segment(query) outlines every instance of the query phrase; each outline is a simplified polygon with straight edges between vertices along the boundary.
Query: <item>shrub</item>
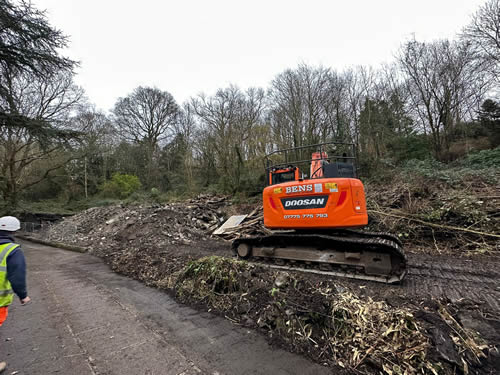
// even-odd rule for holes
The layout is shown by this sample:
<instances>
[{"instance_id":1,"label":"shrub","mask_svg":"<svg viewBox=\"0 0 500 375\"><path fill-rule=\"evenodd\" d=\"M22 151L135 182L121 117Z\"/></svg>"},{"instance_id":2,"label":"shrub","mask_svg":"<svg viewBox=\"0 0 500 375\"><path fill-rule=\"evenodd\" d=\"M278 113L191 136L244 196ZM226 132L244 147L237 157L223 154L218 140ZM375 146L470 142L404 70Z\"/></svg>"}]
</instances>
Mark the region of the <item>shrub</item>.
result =
<instances>
[{"instance_id":1,"label":"shrub","mask_svg":"<svg viewBox=\"0 0 500 375\"><path fill-rule=\"evenodd\" d=\"M150 195L152 199L157 200L159 199L161 194L160 190L154 187L150 189Z\"/></svg>"},{"instance_id":2,"label":"shrub","mask_svg":"<svg viewBox=\"0 0 500 375\"><path fill-rule=\"evenodd\" d=\"M402 170L403 175L410 179L420 175L430 180L443 182L452 187L458 187L466 181L474 180L477 184L480 181L490 185L498 183L498 163L495 156L492 156L487 152L483 151L475 155L482 154L472 161L468 159L462 161L460 165L454 166L445 164L433 159L421 160L410 160L406 162Z\"/></svg>"},{"instance_id":3,"label":"shrub","mask_svg":"<svg viewBox=\"0 0 500 375\"><path fill-rule=\"evenodd\" d=\"M387 146L391 156L397 164L399 164L407 160L415 159L422 160L427 159L431 153L431 146L427 137L420 135L412 135L408 137L396 137L391 140Z\"/></svg>"},{"instance_id":4,"label":"shrub","mask_svg":"<svg viewBox=\"0 0 500 375\"><path fill-rule=\"evenodd\" d=\"M478 169L482 168L495 167L500 167L500 147L490 150L484 150L467 156L464 162L464 164Z\"/></svg>"},{"instance_id":5,"label":"shrub","mask_svg":"<svg viewBox=\"0 0 500 375\"><path fill-rule=\"evenodd\" d=\"M101 192L104 197L117 198L123 199L126 198L141 188L141 184L137 176L125 174L116 173L112 175L112 179L104 183L101 187Z\"/></svg>"}]
</instances>

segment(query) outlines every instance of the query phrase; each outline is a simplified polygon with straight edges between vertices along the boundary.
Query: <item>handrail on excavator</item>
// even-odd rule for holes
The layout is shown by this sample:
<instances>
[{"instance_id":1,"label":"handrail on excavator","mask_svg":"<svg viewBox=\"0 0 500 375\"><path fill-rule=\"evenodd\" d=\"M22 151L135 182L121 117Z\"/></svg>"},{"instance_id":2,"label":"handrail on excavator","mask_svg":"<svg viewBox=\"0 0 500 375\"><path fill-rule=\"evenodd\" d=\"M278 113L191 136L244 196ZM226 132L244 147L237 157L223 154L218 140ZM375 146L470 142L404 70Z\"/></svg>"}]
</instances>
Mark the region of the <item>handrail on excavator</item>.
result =
<instances>
[{"instance_id":1,"label":"handrail on excavator","mask_svg":"<svg viewBox=\"0 0 500 375\"><path fill-rule=\"evenodd\" d=\"M289 153L293 151L300 151L306 149L310 149L314 150L319 153L321 160L332 159L338 159L340 158L346 161L348 160L352 162L356 159L356 156L348 156L344 153L343 155L329 155L323 156L323 152L327 151L325 146L333 146L340 145L345 146L352 147L352 155L355 155L356 151L354 143L342 142L323 142L325 143L311 144L313 145L300 146L277 150L269 153L265 155L266 161L266 170L268 171L273 168L281 167L290 165L308 163L314 160L318 160L318 158L312 159L314 158L299 160L289 160ZM282 154L284 153L284 161L280 161L279 163L274 163L271 159L271 155Z\"/></svg>"}]
</instances>

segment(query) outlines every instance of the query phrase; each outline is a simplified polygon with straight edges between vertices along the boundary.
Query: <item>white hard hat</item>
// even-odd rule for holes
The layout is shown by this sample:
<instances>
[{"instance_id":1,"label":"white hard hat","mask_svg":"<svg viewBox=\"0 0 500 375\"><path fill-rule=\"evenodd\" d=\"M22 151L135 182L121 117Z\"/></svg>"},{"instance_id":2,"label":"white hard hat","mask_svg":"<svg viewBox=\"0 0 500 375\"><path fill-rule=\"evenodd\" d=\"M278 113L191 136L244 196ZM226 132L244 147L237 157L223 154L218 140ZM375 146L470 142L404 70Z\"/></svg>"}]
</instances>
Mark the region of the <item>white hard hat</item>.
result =
<instances>
[{"instance_id":1,"label":"white hard hat","mask_svg":"<svg viewBox=\"0 0 500 375\"><path fill-rule=\"evenodd\" d=\"M16 231L20 229L20 222L16 217L10 216L5 216L0 218L0 230L9 231Z\"/></svg>"}]
</instances>

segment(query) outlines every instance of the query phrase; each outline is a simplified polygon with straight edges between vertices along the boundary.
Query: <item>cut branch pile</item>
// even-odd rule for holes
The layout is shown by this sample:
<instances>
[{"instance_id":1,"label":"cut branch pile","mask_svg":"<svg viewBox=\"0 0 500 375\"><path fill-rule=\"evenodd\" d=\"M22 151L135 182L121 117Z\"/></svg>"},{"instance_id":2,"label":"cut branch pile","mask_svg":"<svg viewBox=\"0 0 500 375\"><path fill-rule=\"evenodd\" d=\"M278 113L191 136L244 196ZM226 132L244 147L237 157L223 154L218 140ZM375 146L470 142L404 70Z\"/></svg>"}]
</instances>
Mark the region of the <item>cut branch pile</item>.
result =
<instances>
[{"instance_id":1,"label":"cut branch pile","mask_svg":"<svg viewBox=\"0 0 500 375\"><path fill-rule=\"evenodd\" d=\"M321 363L325 362L345 368L349 373L398 375L409 374L452 374L458 371L467 374L470 368L479 369L494 347L466 330L448 311L443 304L431 304L422 308L420 304L410 307L396 307L383 301L357 295L353 290L347 290L329 282L313 283L300 275L269 270L237 260L212 256L189 262L185 267L156 284L164 288L172 289L182 301L198 305L201 303L223 315L235 323L259 328L276 340L295 351L304 352Z\"/></svg>"},{"instance_id":2,"label":"cut branch pile","mask_svg":"<svg viewBox=\"0 0 500 375\"><path fill-rule=\"evenodd\" d=\"M396 176L389 185L375 184L367 184L367 201L370 220L368 230L390 232L400 237L407 249L418 251L444 253L490 253L500 251L500 201L498 197L499 187L476 181L465 181L453 187L428 179L412 177Z\"/></svg>"},{"instance_id":3,"label":"cut branch pile","mask_svg":"<svg viewBox=\"0 0 500 375\"><path fill-rule=\"evenodd\" d=\"M403 219L421 224L425 226L451 231L455 231L469 233L492 238L496 239L500 239L500 234L481 232L476 230L472 230L467 228L463 228L452 226L433 223L427 222L412 216L406 215L395 210L390 210L390 212L382 212L374 210L369 210L369 213L381 215L388 216L395 218Z\"/></svg>"},{"instance_id":4,"label":"cut branch pile","mask_svg":"<svg viewBox=\"0 0 500 375\"><path fill-rule=\"evenodd\" d=\"M406 248L419 251L443 253L490 253L500 251L500 234L498 230L500 223L498 214L471 208L467 205L460 207L461 202L449 202L443 203L436 209L428 207L417 212L412 212L403 208L393 208L380 206L371 201L371 207L368 211L370 219L369 230L390 232L400 237Z\"/></svg>"}]
</instances>

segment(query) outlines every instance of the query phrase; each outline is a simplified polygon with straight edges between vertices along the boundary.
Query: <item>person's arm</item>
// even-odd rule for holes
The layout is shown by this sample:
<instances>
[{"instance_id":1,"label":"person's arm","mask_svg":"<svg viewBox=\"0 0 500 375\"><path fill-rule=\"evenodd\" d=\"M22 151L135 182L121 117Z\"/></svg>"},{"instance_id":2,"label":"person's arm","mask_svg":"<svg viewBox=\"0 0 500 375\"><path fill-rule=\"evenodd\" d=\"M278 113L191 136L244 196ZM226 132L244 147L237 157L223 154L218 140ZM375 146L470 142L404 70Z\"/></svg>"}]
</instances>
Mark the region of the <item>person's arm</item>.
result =
<instances>
[{"instance_id":1,"label":"person's arm","mask_svg":"<svg viewBox=\"0 0 500 375\"><path fill-rule=\"evenodd\" d=\"M28 298L26 279L26 264L24 256L20 248L18 247L10 253L7 259L7 277L11 285L14 292L19 298L22 301Z\"/></svg>"}]
</instances>

